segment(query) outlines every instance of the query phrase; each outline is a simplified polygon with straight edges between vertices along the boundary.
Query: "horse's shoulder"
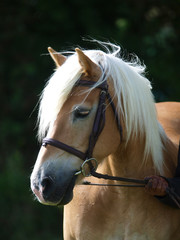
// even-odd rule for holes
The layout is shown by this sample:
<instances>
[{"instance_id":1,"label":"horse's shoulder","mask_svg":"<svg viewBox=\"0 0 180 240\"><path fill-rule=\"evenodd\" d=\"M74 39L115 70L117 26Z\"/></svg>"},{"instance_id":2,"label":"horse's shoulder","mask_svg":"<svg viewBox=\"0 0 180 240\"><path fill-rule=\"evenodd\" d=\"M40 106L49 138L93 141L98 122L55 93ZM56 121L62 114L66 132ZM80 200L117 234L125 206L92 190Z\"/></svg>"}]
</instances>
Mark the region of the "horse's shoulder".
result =
<instances>
[{"instance_id":1,"label":"horse's shoulder","mask_svg":"<svg viewBox=\"0 0 180 240\"><path fill-rule=\"evenodd\" d=\"M175 143L177 144L179 143L180 135L180 102L163 102L159 103L156 103L156 106L158 118L159 122L160 122L169 138Z\"/></svg>"}]
</instances>

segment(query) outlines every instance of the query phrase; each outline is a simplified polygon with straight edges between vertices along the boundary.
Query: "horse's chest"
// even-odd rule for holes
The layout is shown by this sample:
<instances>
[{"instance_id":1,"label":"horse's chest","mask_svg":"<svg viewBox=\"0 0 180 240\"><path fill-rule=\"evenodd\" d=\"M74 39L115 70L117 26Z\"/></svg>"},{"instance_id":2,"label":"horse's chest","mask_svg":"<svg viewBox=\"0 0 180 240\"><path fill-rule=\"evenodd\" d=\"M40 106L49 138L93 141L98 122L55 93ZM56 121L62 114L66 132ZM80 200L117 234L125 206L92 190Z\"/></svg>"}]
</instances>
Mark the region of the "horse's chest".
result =
<instances>
[{"instance_id":1,"label":"horse's chest","mask_svg":"<svg viewBox=\"0 0 180 240\"><path fill-rule=\"evenodd\" d=\"M86 212L84 209L84 213L83 217L78 214L73 216L72 215L69 219L69 227L67 227L69 234L73 233L70 238L70 236L64 239L67 240L148 240L144 234L136 232L136 230L132 228L132 225L127 223L126 219L124 219L124 215L121 219L121 216L117 217L115 213L114 212L114 217L113 219L113 215L105 214L100 215L99 213L92 210L90 212Z\"/></svg>"},{"instance_id":2,"label":"horse's chest","mask_svg":"<svg viewBox=\"0 0 180 240\"><path fill-rule=\"evenodd\" d=\"M143 240L147 239L141 234L137 234L140 227L138 224L132 224L132 220L135 221L136 216L129 210L129 206L128 201L124 197L117 199L118 194L113 192L107 193L102 190L98 192L91 192L91 195L81 191L77 188L72 202L65 207L65 213L64 215L66 236L71 233L72 238L65 238L65 240L75 239L82 240L133 240Z\"/></svg>"},{"instance_id":3,"label":"horse's chest","mask_svg":"<svg viewBox=\"0 0 180 240\"><path fill-rule=\"evenodd\" d=\"M72 234L73 238L65 238L65 240L73 239L84 240L112 240L110 239L117 240L124 240L124 228L125 230L124 214L120 210L116 208L114 204L110 205L106 205L101 201L95 203L92 201L86 202L85 205L82 199L78 203L66 206L65 209L65 223L67 231ZM127 239L130 240L132 239Z\"/></svg>"},{"instance_id":4,"label":"horse's chest","mask_svg":"<svg viewBox=\"0 0 180 240\"><path fill-rule=\"evenodd\" d=\"M179 214L168 208L166 209L162 203L158 205L157 209L153 206L158 203L156 199L153 199L153 204L148 203L147 206L142 206L145 201L141 201L142 196L138 196L138 199L133 199L130 203L130 196L125 198L122 194L119 195L111 193L113 197L112 199L108 199L104 193L103 197L94 198L82 191L76 191L72 202L65 206L64 221L65 226L64 228L65 240L138 240L172 240L170 239L178 240L180 239L178 227L179 218ZM175 216L170 220L171 216Z\"/></svg>"}]
</instances>

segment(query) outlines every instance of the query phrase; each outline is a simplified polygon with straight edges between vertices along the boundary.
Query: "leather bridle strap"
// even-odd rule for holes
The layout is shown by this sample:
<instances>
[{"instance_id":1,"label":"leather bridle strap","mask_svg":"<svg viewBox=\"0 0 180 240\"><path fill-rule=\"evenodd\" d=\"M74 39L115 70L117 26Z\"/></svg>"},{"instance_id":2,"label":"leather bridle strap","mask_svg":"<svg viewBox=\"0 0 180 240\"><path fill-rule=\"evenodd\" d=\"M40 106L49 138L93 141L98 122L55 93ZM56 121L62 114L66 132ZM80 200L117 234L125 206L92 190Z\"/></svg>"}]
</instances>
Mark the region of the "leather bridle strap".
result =
<instances>
[{"instance_id":1,"label":"leather bridle strap","mask_svg":"<svg viewBox=\"0 0 180 240\"><path fill-rule=\"evenodd\" d=\"M106 97L106 91L104 90L103 89L100 93L98 106L93 126L92 131L90 135L89 142L89 144L87 152L87 159L92 158L93 150L97 141L97 140L103 129L105 124L105 119L106 103L105 105Z\"/></svg>"},{"instance_id":2,"label":"leather bridle strap","mask_svg":"<svg viewBox=\"0 0 180 240\"><path fill-rule=\"evenodd\" d=\"M94 171L91 175L97 178L102 179L100 178L107 180L122 181L127 182L131 182L140 184L144 184L149 181L147 180L136 179L130 178L126 178L114 176L112 176L105 174L98 173Z\"/></svg>"},{"instance_id":3,"label":"leather bridle strap","mask_svg":"<svg viewBox=\"0 0 180 240\"><path fill-rule=\"evenodd\" d=\"M59 141L51 138L44 138L42 142L42 146L50 145L63 150L67 152L71 153L81 159L84 160L86 159L86 154L74 148Z\"/></svg>"}]
</instances>

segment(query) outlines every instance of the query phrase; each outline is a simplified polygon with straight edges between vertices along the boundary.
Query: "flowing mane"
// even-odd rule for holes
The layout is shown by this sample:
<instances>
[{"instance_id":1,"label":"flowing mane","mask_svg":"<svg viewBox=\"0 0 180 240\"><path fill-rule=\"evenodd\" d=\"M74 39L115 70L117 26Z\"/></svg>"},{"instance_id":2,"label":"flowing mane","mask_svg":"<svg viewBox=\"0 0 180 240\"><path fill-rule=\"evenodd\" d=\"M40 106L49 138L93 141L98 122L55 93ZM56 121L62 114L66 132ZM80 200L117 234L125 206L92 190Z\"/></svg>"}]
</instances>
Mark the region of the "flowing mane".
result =
<instances>
[{"instance_id":1,"label":"flowing mane","mask_svg":"<svg viewBox=\"0 0 180 240\"><path fill-rule=\"evenodd\" d=\"M117 111L122 116L126 130L125 140L127 145L130 138L136 138L137 136L145 140L144 158L142 161L146 159L149 154L151 154L155 167L158 173L162 174L163 168L162 140L164 133L160 125L157 120L155 105L153 96L151 92L151 85L148 79L144 76L145 70L145 66L141 65L137 57L131 62L127 62L120 57L121 52L119 47L114 45L114 51L106 53L99 50L88 50L83 52L93 61L101 66L110 84L111 80L114 87L114 95L113 97L117 99ZM64 64L56 70L48 82L43 92L41 97L38 121L39 121L39 130L38 135L40 140L44 137L53 122L56 118L58 113L66 100L75 84L81 76L82 72L76 53L69 56ZM101 77L97 83L99 85L102 81ZM92 91L92 89L88 89L88 91Z\"/></svg>"}]
</instances>

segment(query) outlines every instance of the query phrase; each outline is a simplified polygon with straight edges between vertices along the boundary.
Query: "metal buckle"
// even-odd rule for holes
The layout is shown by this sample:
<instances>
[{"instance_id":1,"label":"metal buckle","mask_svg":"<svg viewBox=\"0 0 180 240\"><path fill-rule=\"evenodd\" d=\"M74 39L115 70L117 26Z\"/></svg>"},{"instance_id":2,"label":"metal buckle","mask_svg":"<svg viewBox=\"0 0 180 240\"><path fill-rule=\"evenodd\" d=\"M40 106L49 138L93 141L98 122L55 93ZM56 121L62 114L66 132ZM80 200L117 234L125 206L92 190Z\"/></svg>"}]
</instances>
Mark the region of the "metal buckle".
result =
<instances>
[{"instance_id":1,"label":"metal buckle","mask_svg":"<svg viewBox=\"0 0 180 240\"><path fill-rule=\"evenodd\" d=\"M106 90L105 90L101 90L100 95L105 94L106 96L107 92Z\"/></svg>"},{"instance_id":2,"label":"metal buckle","mask_svg":"<svg viewBox=\"0 0 180 240\"><path fill-rule=\"evenodd\" d=\"M92 171L91 167L93 167L93 171L97 171L96 170L98 166L98 162L95 158L91 158L86 160L85 160L81 166L80 169L80 171L76 172L75 175L78 175L82 173L82 174L84 177L88 177L91 176L91 171Z\"/></svg>"}]
</instances>

